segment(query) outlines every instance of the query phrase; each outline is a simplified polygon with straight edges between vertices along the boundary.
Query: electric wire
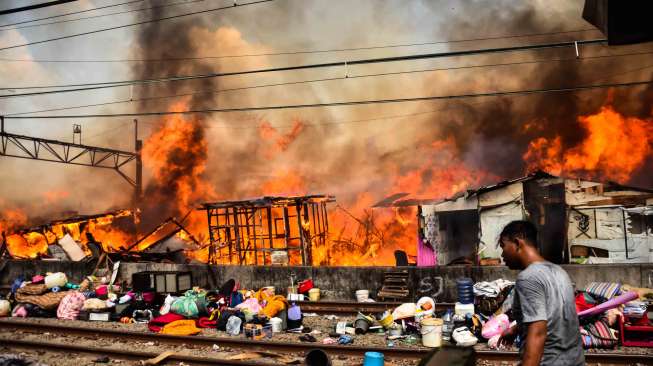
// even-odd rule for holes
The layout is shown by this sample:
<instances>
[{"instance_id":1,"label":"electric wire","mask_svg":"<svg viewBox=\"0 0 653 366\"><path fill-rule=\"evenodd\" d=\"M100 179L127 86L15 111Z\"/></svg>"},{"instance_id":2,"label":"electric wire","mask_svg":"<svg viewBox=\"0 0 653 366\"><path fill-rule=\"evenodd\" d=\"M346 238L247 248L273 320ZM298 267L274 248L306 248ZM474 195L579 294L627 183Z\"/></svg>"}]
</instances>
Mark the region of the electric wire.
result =
<instances>
[{"instance_id":1,"label":"electric wire","mask_svg":"<svg viewBox=\"0 0 653 366\"><path fill-rule=\"evenodd\" d=\"M122 3L114 4L98 7L67 13L56 15L35 19L26 20L18 22L0 25L0 28L9 27L22 24L51 19L88 12L94 11L102 9L108 8L125 5L138 2L142 2L145 0L133 0L125 2Z\"/></svg>"},{"instance_id":2,"label":"electric wire","mask_svg":"<svg viewBox=\"0 0 653 366\"><path fill-rule=\"evenodd\" d=\"M199 2L203 2L206 0L186 0L180 2L161 5L138 9L129 10L105 14L91 16L80 18L70 19L38 24L4 29L0 29L0 32L4 31L17 30L29 28L32 28L50 25L77 21L90 19L94 19L108 16L125 14L130 13L149 10L174 6L190 4Z\"/></svg>"},{"instance_id":3,"label":"electric wire","mask_svg":"<svg viewBox=\"0 0 653 366\"><path fill-rule=\"evenodd\" d=\"M517 35L495 36L490 37L450 40L435 41L429 42L372 46L345 48L339 48L319 50L289 51L270 53L238 54L234 55L208 56L187 57L154 59L128 59L106 60L60 60L38 59L22 59L0 58L0 61L13 62L28 62L51 63L100 63L153 62L157 63L164 62L175 62L199 60L252 57L292 55L312 54L336 52L381 49L419 46L457 43L504 39L517 38L574 33L592 31L599 31L596 29L581 29L574 30L544 33L536 33Z\"/></svg>"},{"instance_id":4,"label":"electric wire","mask_svg":"<svg viewBox=\"0 0 653 366\"><path fill-rule=\"evenodd\" d=\"M92 90L132 85L182 81L230 76L301 70L332 67L383 63L403 61L409 61L438 58L464 56L482 54L544 49L568 47L578 44L595 44L604 43L606 39L598 39L594 40L585 40L573 42L566 42L495 48L422 54L366 59L302 65L250 70L196 75L187 75L147 79L114 81L108 82L39 86L9 87L2 87L0 90L23 90L57 88L75 88L70 89L14 94L8 94L0 95L0 98L7 98L50 94Z\"/></svg>"},{"instance_id":5,"label":"electric wire","mask_svg":"<svg viewBox=\"0 0 653 366\"><path fill-rule=\"evenodd\" d=\"M403 114L385 116L355 120L335 121L302 124L304 128L308 128L320 126L362 123L384 120L399 120L410 117L414 117L459 108L462 106L457 104L433 110ZM257 129L261 127L257 126L233 126L228 124L218 125L214 123L210 126L204 126L209 129L224 128L235 130L242 130ZM92 140L97 138L102 135L107 134L107 136L117 133L119 129L132 122L128 121L116 126L93 135L86 138ZM606 76L598 79L594 79L593 82L618 76L652 67L653 65L646 66ZM294 125L274 125L274 129L294 128ZM486 100L468 104L474 106L491 102L493 100ZM140 121L140 123L150 125L157 125L154 122Z\"/></svg>"},{"instance_id":6,"label":"electric wire","mask_svg":"<svg viewBox=\"0 0 653 366\"><path fill-rule=\"evenodd\" d=\"M78 1L79 0L55 0L46 2L15 8L0 10L0 16L3 15L11 14L19 12L28 11L34 10L42 8L54 6Z\"/></svg>"},{"instance_id":7,"label":"electric wire","mask_svg":"<svg viewBox=\"0 0 653 366\"><path fill-rule=\"evenodd\" d=\"M653 54L653 51L624 54L591 56L579 58L557 59L544 59L538 60L517 62L473 65L443 68L436 68L416 70L357 75L353 75L345 77L341 77L314 79L298 81L267 84L212 90L203 90L185 93L138 98L133 98L108 102L81 105L32 111L6 114L6 116L12 116L39 113L85 108L154 100L177 98L205 94L213 94L262 88L292 85L339 80L351 80L361 78L417 73L478 68L505 66L523 65L548 62L580 62L586 60L593 60L606 58ZM640 68L609 76L595 81L634 72L653 67L653 65Z\"/></svg>"},{"instance_id":8,"label":"electric wire","mask_svg":"<svg viewBox=\"0 0 653 366\"><path fill-rule=\"evenodd\" d=\"M114 30L151 23L195 15L234 8L270 2L275 0L258 0L252 2L240 4L234 4L230 6L226 6L210 9L171 16L158 18L117 26L79 33L58 37L43 40L24 43L0 48L1 51L34 45L47 43L60 40L67 39Z\"/></svg>"},{"instance_id":9,"label":"electric wire","mask_svg":"<svg viewBox=\"0 0 653 366\"><path fill-rule=\"evenodd\" d=\"M174 115L202 114L280 110L314 108L353 106L381 104L389 104L410 102L463 99L489 97L542 94L547 93L560 93L609 88L623 88L653 84L653 80L642 80L639 81L572 86L566 87L496 91L477 93L430 96L403 98L366 100L320 103L285 105L278 105L251 107L238 107L218 109L203 109L180 111L167 111L124 113L102 114L63 115L49 116L7 116L6 119L62 119L85 118L107 118Z\"/></svg>"}]
</instances>

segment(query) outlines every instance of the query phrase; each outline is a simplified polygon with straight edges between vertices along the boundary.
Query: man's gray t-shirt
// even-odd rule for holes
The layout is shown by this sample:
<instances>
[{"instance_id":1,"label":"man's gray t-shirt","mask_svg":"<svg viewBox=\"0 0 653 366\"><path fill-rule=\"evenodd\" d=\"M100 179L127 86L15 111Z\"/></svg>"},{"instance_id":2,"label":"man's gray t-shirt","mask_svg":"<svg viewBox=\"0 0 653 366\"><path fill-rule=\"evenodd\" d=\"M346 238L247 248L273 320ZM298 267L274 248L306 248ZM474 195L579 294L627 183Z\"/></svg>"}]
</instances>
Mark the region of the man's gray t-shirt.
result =
<instances>
[{"instance_id":1,"label":"man's gray t-shirt","mask_svg":"<svg viewBox=\"0 0 653 366\"><path fill-rule=\"evenodd\" d=\"M513 313L518 323L520 333L522 340L520 352L524 351L526 341L527 327L528 323L545 320L547 324L547 333L541 365L572 366L585 364L584 355L579 328L579 323L575 305L574 291L569 276L560 266L547 262L537 262L531 264L518 275L515 287L515 295L513 305Z\"/></svg>"}]
</instances>

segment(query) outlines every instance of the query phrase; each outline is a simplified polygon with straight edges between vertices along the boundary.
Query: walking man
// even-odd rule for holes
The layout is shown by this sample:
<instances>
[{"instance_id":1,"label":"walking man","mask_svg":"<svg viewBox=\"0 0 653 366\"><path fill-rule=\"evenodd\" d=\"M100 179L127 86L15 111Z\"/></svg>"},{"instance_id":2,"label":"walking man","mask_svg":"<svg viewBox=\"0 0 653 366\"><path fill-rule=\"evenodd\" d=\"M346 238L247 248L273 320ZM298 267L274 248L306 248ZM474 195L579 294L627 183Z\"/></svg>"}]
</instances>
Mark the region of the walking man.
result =
<instances>
[{"instance_id":1,"label":"walking man","mask_svg":"<svg viewBox=\"0 0 653 366\"><path fill-rule=\"evenodd\" d=\"M517 323L516 329L512 328L503 336L507 338L518 333L521 338L520 354L523 366L533 366L537 365L574 366L585 364L579 328L579 322L575 307L574 290L568 275L561 267L545 260L537 250L537 228L529 221L514 221L505 226L499 238L499 244L503 250L502 257L508 268L521 270L517 277L512 311Z\"/></svg>"}]
</instances>

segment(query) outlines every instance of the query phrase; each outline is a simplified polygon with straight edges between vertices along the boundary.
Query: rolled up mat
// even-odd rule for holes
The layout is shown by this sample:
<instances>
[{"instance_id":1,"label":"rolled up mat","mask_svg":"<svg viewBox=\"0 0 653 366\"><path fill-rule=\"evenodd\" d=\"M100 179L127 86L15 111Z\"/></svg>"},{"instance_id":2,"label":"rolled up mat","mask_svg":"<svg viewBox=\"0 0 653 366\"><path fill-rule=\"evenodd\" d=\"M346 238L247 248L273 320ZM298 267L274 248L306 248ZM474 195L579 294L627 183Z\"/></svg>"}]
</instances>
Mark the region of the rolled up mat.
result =
<instances>
[{"instance_id":1,"label":"rolled up mat","mask_svg":"<svg viewBox=\"0 0 653 366\"><path fill-rule=\"evenodd\" d=\"M578 315L581 318L586 316L590 316L602 313L613 308L615 308L621 305L638 298L639 296L637 292L633 291L629 291L629 292L613 298L607 301L589 309L580 312Z\"/></svg>"}]
</instances>

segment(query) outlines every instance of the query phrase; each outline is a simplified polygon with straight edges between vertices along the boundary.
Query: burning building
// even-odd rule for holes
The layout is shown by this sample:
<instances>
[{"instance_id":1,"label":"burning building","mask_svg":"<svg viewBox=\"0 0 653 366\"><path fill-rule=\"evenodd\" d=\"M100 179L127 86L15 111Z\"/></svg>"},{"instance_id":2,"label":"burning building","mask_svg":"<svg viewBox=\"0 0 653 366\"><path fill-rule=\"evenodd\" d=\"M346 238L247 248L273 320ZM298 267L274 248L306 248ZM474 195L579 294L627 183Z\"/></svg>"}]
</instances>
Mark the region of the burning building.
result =
<instances>
[{"instance_id":1,"label":"burning building","mask_svg":"<svg viewBox=\"0 0 653 366\"><path fill-rule=\"evenodd\" d=\"M207 214L210 242L208 263L257 264L280 264L313 265L312 249L327 246L329 228L328 223L327 203L336 201L334 197L323 195L312 195L299 197L265 197L249 200L206 203L202 205Z\"/></svg>"},{"instance_id":2,"label":"burning building","mask_svg":"<svg viewBox=\"0 0 653 366\"><path fill-rule=\"evenodd\" d=\"M581 179L573 179L554 176L543 172L536 172L524 177L462 192L446 200L420 205L419 245L427 244L435 254L437 265L446 265L464 256L479 264L501 264L501 251L497 244L500 232L507 223L514 220L531 220L539 230L538 242L539 250L546 259L556 263L636 263L653 262L650 252L653 247L653 190L629 187L615 183L604 183Z\"/></svg>"},{"instance_id":3,"label":"burning building","mask_svg":"<svg viewBox=\"0 0 653 366\"><path fill-rule=\"evenodd\" d=\"M11 257L22 259L31 259L51 256L51 251L64 237L68 236L78 243L86 254L91 254L88 243L101 243L102 249L106 252L115 252L127 248L128 244L134 240L135 224L136 217L133 210L119 210L95 215L76 215L60 220L56 220L36 226L27 228L19 228L8 233L3 232L4 244Z\"/></svg>"}]
</instances>

